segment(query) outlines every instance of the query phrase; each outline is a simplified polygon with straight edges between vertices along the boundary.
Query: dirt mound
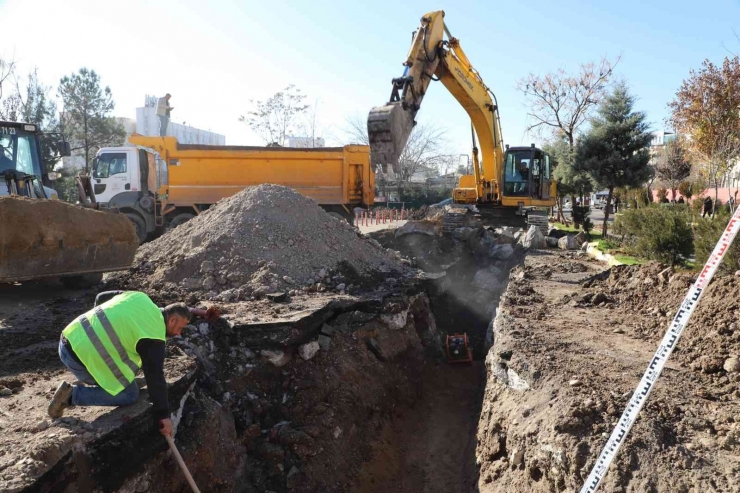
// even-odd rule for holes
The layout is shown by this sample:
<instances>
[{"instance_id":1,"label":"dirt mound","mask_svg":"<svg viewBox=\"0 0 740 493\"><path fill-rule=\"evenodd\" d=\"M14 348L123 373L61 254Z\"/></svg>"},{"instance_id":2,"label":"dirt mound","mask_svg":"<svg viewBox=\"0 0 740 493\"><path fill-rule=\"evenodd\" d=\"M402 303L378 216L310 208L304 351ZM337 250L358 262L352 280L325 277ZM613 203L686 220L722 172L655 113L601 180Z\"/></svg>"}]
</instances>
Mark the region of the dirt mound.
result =
<instances>
[{"instance_id":1,"label":"dirt mound","mask_svg":"<svg viewBox=\"0 0 740 493\"><path fill-rule=\"evenodd\" d=\"M142 246L137 253L135 269L120 279L130 281L142 288L176 289L204 293L207 297L232 301L282 290L315 289L321 291L334 288L341 293L368 279L402 271L403 265L376 243L360 236L352 226L327 214L312 200L289 188L268 184L249 188L221 201L210 209L152 242Z\"/></svg>"},{"instance_id":2,"label":"dirt mound","mask_svg":"<svg viewBox=\"0 0 740 493\"><path fill-rule=\"evenodd\" d=\"M56 200L37 199L15 196L0 197L0 252L0 281L22 280L44 275L73 273L83 270L91 271L128 266L132 261L138 242L134 227L124 215L94 211Z\"/></svg>"},{"instance_id":3,"label":"dirt mound","mask_svg":"<svg viewBox=\"0 0 740 493\"><path fill-rule=\"evenodd\" d=\"M658 344L684 298L688 289L695 280L696 274L684 272L675 273L664 265L653 263L640 267L621 266L611 270L608 278L594 283L589 292L602 292L625 312L645 316L645 321L637 319L621 328L634 337ZM724 364L728 359L740 357L740 332L737 325L737 311L740 307L737 294L740 289L740 278L730 275L716 277L709 285L683 334L678 348L671 358L694 370L709 374L725 375Z\"/></svg>"},{"instance_id":4,"label":"dirt mound","mask_svg":"<svg viewBox=\"0 0 740 493\"><path fill-rule=\"evenodd\" d=\"M514 273L493 326L495 343L486 360L489 377L480 425L478 457L481 462L480 492L515 492L578 491L619 418L693 279L690 273L676 273L656 263L638 267L617 267L601 273L598 264L560 253L528 256L525 268ZM740 333L737 328L739 278L720 277L710 284L666 367L604 481L599 491L734 491L740 455L740 429L735 418L740 412L740 360ZM574 263L582 263L584 268L574 269Z\"/></svg>"}]
</instances>

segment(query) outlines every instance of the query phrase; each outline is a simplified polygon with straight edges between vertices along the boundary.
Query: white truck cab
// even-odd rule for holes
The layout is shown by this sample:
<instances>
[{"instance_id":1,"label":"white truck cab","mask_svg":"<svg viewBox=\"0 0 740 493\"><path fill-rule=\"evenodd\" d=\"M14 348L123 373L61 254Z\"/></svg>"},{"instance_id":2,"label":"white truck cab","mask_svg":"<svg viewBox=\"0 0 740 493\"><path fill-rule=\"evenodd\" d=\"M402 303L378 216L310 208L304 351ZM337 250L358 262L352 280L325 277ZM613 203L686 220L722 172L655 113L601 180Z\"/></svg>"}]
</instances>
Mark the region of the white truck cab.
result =
<instances>
[{"instance_id":1,"label":"white truck cab","mask_svg":"<svg viewBox=\"0 0 740 493\"><path fill-rule=\"evenodd\" d=\"M92 172L93 184L96 200L103 205L109 203L114 196L126 191L138 192L140 188L140 181L138 149L133 147L121 147L117 148L103 148L99 150L94 161Z\"/></svg>"},{"instance_id":2,"label":"white truck cab","mask_svg":"<svg viewBox=\"0 0 740 493\"><path fill-rule=\"evenodd\" d=\"M134 223L141 242L156 229L155 210L155 195L161 184L167 181L167 168L156 152L136 147L106 147L99 150L92 164L92 183L96 201L103 207L119 209Z\"/></svg>"}]
</instances>

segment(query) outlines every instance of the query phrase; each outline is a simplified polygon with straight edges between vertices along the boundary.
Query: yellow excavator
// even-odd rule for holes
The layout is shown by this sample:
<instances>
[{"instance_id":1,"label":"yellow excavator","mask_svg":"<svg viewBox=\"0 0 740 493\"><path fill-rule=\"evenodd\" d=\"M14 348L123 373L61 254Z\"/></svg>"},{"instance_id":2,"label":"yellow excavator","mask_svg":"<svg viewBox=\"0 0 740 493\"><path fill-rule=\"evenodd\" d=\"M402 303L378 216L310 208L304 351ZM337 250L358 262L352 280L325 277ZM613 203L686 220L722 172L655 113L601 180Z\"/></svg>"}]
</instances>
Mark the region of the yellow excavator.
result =
<instances>
[{"instance_id":1,"label":"yellow excavator","mask_svg":"<svg viewBox=\"0 0 740 493\"><path fill-rule=\"evenodd\" d=\"M390 100L386 105L372 109L368 118L368 132L371 150L371 163L376 167L381 166L384 172L395 171L400 156L416 123L415 117L432 81L441 81L470 116L473 141L473 175L462 175L452 197L455 206L445 216L444 230L448 231L460 225L464 217L465 209L477 208L483 219L498 226L515 226L536 225L542 229L547 229L547 208L555 206L556 184L552 177L550 156L533 144L528 147L514 147L504 146L496 97L486 85L461 48L460 41L451 35L444 21L444 11L436 11L424 15L413 39L404 67L403 75L392 80L392 90ZM481 158L476 143L476 135L480 144Z\"/></svg>"}]
</instances>

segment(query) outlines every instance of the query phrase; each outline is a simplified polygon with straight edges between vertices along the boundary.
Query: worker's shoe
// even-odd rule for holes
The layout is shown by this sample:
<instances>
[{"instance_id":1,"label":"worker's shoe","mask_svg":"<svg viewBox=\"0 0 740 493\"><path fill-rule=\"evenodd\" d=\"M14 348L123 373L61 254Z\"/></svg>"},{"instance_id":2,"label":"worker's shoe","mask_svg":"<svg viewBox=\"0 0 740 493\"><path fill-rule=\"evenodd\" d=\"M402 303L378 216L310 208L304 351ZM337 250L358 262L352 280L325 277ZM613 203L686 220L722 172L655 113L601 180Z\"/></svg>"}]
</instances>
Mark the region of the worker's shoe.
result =
<instances>
[{"instance_id":1,"label":"worker's shoe","mask_svg":"<svg viewBox=\"0 0 740 493\"><path fill-rule=\"evenodd\" d=\"M64 381L58 387L48 407L48 415L52 418L58 418L62 416L66 408L70 406L73 388L70 384Z\"/></svg>"}]
</instances>

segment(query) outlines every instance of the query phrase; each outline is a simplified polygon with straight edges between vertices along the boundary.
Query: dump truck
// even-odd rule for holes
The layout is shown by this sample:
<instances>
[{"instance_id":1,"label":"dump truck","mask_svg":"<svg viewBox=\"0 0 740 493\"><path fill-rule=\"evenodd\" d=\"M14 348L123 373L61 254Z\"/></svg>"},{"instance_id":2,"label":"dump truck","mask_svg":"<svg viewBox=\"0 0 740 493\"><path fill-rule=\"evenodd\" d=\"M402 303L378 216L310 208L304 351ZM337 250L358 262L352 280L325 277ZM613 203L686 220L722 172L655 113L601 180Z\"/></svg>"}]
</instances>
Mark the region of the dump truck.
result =
<instances>
[{"instance_id":1,"label":"dump truck","mask_svg":"<svg viewBox=\"0 0 740 493\"><path fill-rule=\"evenodd\" d=\"M142 242L196 216L223 198L230 196L248 187L266 183L277 184L293 188L314 200L329 213L352 223L355 207L368 207L374 203L375 174L370 164L369 147L364 145L324 148L302 148L200 145L179 143L175 137L151 137L134 134L129 138L130 146L101 148L94 159L91 178L95 199L101 208L117 209L132 221Z\"/></svg>"},{"instance_id":2,"label":"dump truck","mask_svg":"<svg viewBox=\"0 0 740 493\"><path fill-rule=\"evenodd\" d=\"M101 280L103 273L130 267L139 243L134 229L124 216L99 211L59 201L56 192L51 188L50 173L43 162L43 156L52 153L63 156L70 156L70 147L61 134L43 134L35 124L0 121L0 283L14 282L53 277L59 277L68 286L80 287L95 284Z\"/></svg>"}]
</instances>

